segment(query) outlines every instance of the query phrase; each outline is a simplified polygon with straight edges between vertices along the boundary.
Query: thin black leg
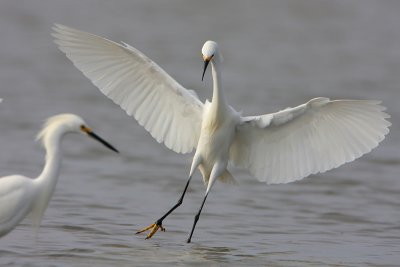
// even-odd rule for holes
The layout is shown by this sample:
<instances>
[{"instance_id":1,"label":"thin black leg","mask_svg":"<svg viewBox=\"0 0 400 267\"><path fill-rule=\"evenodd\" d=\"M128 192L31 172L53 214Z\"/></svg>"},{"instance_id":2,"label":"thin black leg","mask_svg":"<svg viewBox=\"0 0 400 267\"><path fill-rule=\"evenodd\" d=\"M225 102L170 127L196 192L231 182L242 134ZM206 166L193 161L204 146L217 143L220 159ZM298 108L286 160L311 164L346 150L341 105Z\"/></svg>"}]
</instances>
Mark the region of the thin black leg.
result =
<instances>
[{"instance_id":1,"label":"thin black leg","mask_svg":"<svg viewBox=\"0 0 400 267\"><path fill-rule=\"evenodd\" d=\"M183 199L187 190L188 187L191 180L191 175L188 179L183 192L177 203L166 213L154 223L149 226L142 229L136 232L136 234L139 234L144 232L150 230L150 231L146 238L147 239L151 238L160 228L161 231L165 231L165 229L162 225L163 220L171 213L183 203Z\"/></svg>"},{"instance_id":2,"label":"thin black leg","mask_svg":"<svg viewBox=\"0 0 400 267\"><path fill-rule=\"evenodd\" d=\"M208 193L207 193L204 198L200 208L197 214L195 215L194 220L194 221L191 231L189 238L187 239L187 243L190 243L191 241L192 236L196 225L198 221L202 210L208 195Z\"/></svg>"},{"instance_id":3,"label":"thin black leg","mask_svg":"<svg viewBox=\"0 0 400 267\"><path fill-rule=\"evenodd\" d=\"M164 219L177 208L183 203L183 200L188 187L192 177L188 177L190 178L188 179L183 192L177 203L165 214L160 218L157 220L156 224L161 224Z\"/></svg>"}]
</instances>

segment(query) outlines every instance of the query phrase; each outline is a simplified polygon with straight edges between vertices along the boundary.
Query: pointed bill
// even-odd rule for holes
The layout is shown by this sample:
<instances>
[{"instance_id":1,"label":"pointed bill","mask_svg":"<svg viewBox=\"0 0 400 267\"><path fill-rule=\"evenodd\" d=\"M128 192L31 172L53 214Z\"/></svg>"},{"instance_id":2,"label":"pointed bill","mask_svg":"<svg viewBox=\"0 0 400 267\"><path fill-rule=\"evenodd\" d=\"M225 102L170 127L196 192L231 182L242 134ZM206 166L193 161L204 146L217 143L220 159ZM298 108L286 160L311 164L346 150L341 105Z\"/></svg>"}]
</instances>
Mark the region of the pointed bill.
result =
<instances>
[{"instance_id":1,"label":"pointed bill","mask_svg":"<svg viewBox=\"0 0 400 267\"><path fill-rule=\"evenodd\" d=\"M210 59L205 59L204 62L204 67L202 77L202 82L204 77L208 64L209 66Z\"/></svg>"},{"instance_id":2,"label":"pointed bill","mask_svg":"<svg viewBox=\"0 0 400 267\"><path fill-rule=\"evenodd\" d=\"M89 128L85 126L82 125L81 128L81 130L97 141L99 142L111 150L112 150L117 153L119 153L119 151L106 141L96 134Z\"/></svg>"}]
</instances>

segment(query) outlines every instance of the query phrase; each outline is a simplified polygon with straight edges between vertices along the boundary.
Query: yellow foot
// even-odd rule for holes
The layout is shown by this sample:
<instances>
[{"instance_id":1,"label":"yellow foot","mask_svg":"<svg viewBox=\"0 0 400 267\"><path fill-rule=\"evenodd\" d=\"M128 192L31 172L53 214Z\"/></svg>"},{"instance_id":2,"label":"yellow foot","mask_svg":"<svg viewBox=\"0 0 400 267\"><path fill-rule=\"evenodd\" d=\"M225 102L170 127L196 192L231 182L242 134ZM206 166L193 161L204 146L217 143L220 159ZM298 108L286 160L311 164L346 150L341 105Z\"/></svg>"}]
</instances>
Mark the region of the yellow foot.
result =
<instances>
[{"instance_id":1,"label":"yellow foot","mask_svg":"<svg viewBox=\"0 0 400 267\"><path fill-rule=\"evenodd\" d=\"M144 228L137 232L135 233L138 234L139 234L146 231L151 230L145 239L148 239L152 237L159 229L164 232L165 232L165 228L161 225L163 224L161 223L155 222L157 223L154 223L149 226Z\"/></svg>"}]
</instances>

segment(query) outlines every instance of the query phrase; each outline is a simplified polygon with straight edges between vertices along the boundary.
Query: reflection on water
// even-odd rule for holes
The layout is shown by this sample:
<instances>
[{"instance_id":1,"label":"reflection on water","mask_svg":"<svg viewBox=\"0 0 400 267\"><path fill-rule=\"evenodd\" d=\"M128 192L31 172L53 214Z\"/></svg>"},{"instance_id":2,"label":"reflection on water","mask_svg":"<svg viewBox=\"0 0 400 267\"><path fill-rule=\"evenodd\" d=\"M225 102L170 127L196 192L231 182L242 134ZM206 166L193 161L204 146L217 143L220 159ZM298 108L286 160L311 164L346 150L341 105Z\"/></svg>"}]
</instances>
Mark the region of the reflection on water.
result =
<instances>
[{"instance_id":1,"label":"reflection on water","mask_svg":"<svg viewBox=\"0 0 400 267\"><path fill-rule=\"evenodd\" d=\"M184 5L179 1L144 0L91 3L32 0L21 5L15 1L3 1L0 10L0 76L1 84L0 127L1 131L0 176L17 172L32 176L40 172L44 154L33 140L44 118L59 112L76 112L122 152L118 157L77 136L68 136L64 142L65 157L61 177L36 239L27 219L15 231L0 240L0 266L302 266L397 266L399 261L400 231L399 133L400 65L400 1L316 1L312 0L242 1L193 1ZM216 184L208 199L191 244L184 243L204 194L204 187L198 173L190 187L184 204L164 221L167 232L158 234L151 240L144 240L144 235L134 235L135 231L152 222L175 203L184 185L192 156L175 154L153 140L149 134L91 85L56 48L50 37L51 27L54 21L130 43L149 55L186 87L195 89L203 99L211 95L211 84L208 78L201 84L202 64L199 50L206 39L214 39L221 44L224 57L223 82L228 100L238 110L244 110L246 115L264 113L303 103L313 97L380 99L388 108L393 125L387 139L369 155L335 170L288 185L264 186L242 170L232 169L239 186Z\"/></svg>"}]
</instances>

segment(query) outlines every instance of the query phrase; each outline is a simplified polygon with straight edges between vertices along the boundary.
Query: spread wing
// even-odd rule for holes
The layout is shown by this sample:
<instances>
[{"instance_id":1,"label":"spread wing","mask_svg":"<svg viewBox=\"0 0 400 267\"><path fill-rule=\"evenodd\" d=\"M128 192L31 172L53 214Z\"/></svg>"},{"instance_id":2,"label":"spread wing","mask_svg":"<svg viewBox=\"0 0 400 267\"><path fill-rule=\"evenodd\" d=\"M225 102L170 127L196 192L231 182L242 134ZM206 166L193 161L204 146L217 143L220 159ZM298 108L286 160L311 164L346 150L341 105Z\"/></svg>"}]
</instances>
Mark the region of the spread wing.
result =
<instances>
[{"instance_id":1,"label":"spread wing","mask_svg":"<svg viewBox=\"0 0 400 267\"><path fill-rule=\"evenodd\" d=\"M60 25L55 25L53 35L58 46L74 64L87 77L108 97L121 107L129 115L134 117L158 142L162 142L169 148L180 153L190 152L197 145L200 134L203 104L191 91L184 88L154 62L136 49L126 44L119 44L101 37Z\"/></svg>"},{"instance_id":2,"label":"spread wing","mask_svg":"<svg viewBox=\"0 0 400 267\"><path fill-rule=\"evenodd\" d=\"M301 179L311 174L323 172L354 160L376 147L389 131L390 122L385 119L391 117L384 112L385 108L378 101L356 100L339 100L331 101L327 98L315 98L302 105L275 113L242 118L242 123L237 126L237 134L230 151L230 159L235 165L249 169L252 175L269 184L286 183Z\"/></svg>"}]
</instances>

